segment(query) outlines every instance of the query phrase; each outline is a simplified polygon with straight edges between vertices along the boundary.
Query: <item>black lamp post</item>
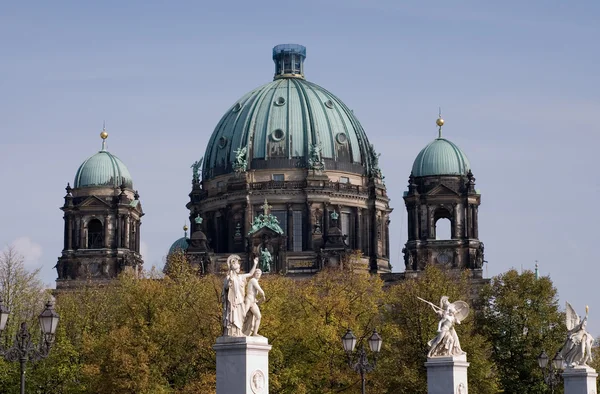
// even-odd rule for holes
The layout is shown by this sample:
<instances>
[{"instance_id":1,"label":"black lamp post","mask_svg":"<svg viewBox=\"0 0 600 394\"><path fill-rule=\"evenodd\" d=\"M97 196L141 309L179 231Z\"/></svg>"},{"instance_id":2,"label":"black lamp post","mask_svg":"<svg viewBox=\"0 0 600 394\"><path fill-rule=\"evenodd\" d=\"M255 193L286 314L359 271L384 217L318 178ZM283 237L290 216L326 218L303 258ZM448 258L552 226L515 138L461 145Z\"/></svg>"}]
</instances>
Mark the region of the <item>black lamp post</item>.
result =
<instances>
[{"instance_id":1,"label":"black lamp post","mask_svg":"<svg viewBox=\"0 0 600 394\"><path fill-rule=\"evenodd\" d=\"M362 394L366 394L366 373L373 371L376 365L377 360L377 356L381 349L382 339L375 329L372 335L368 338L369 347L373 354L373 362L368 361L366 352L362 343L356 353L353 355L357 340L352 332L349 328L346 333L342 338L342 344L348 356L348 365L360 374L362 383Z\"/></svg>"},{"instance_id":2,"label":"black lamp post","mask_svg":"<svg viewBox=\"0 0 600 394\"><path fill-rule=\"evenodd\" d=\"M560 381L560 373L563 369L563 359L559 352L556 354L551 363L549 363L549 356L543 351L538 357L538 365L542 370L544 378L545 383L550 387L552 393L554 393L554 389L556 388Z\"/></svg>"},{"instance_id":3,"label":"black lamp post","mask_svg":"<svg viewBox=\"0 0 600 394\"><path fill-rule=\"evenodd\" d=\"M41 343L37 347L31 340L31 335L25 322L21 323L19 331L17 332L13 346L9 348L4 348L0 343L0 355L10 362L20 361L21 384L20 388L21 394L25 394L25 366L27 361L35 362L45 358L48 356L55 337L55 333L59 318L59 315L55 312L53 302L49 300L45 308L38 318L42 333ZM0 338L5 328L10 311L4 306L2 298L0 296Z\"/></svg>"}]
</instances>

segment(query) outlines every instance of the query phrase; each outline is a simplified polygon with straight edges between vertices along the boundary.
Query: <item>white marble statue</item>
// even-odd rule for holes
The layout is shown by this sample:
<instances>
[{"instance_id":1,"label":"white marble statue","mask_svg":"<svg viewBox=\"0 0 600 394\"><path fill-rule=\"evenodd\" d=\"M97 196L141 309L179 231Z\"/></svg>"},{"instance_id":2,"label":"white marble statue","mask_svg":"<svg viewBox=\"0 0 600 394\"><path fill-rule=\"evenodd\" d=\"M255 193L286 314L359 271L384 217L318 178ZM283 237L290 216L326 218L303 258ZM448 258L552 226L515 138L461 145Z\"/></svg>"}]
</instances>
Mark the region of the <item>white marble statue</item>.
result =
<instances>
[{"instance_id":1,"label":"white marble statue","mask_svg":"<svg viewBox=\"0 0 600 394\"><path fill-rule=\"evenodd\" d=\"M264 292L260 286L258 281L262 274L262 269L256 269L253 277L249 282L247 288L245 300L245 306L246 314L243 329L244 336L259 336L258 331L261 320L261 313L258 304L258 295L262 296L263 300L267 300Z\"/></svg>"},{"instance_id":2,"label":"white marble statue","mask_svg":"<svg viewBox=\"0 0 600 394\"><path fill-rule=\"evenodd\" d=\"M586 305L586 314L582 321L570 304L566 301L566 324L568 331L566 340L560 352L567 367L588 366L588 362L592 361L592 355L591 351L594 340L593 336L586 331L589 309Z\"/></svg>"},{"instance_id":3,"label":"white marble statue","mask_svg":"<svg viewBox=\"0 0 600 394\"><path fill-rule=\"evenodd\" d=\"M245 301L246 280L254 275L258 262L258 258L254 258L253 266L249 273L245 274L240 274L240 263L241 259L238 255L232 254L227 258L228 274L224 281L222 297L223 307L223 335L238 337L245 336L243 332L243 327L247 311Z\"/></svg>"},{"instance_id":4,"label":"white marble statue","mask_svg":"<svg viewBox=\"0 0 600 394\"><path fill-rule=\"evenodd\" d=\"M419 298L421 300L429 304L439 317L438 329L437 330L438 334L435 338L428 342L430 348L427 356L430 358L434 357L451 356L456 356L466 354L461 348L459 340L454 327L455 324L459 324L469 315L469 307L465 301L456 301L450 304L448 296L441 297L439 307L430 302Z\"/></svg>"}]
</instances>

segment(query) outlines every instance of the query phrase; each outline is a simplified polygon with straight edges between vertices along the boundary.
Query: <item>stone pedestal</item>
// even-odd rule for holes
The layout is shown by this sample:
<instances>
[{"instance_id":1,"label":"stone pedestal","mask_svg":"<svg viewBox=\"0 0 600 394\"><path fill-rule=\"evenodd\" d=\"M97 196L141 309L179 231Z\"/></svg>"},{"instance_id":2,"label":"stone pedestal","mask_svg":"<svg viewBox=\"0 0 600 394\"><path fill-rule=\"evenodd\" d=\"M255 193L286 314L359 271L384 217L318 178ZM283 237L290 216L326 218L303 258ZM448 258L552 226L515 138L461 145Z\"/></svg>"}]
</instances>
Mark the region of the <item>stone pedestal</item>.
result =
<instances>
[{"instance_id":1,"label":"stone pedestal","mask_svg":"<svg viewBox=\"0 0 600 394\"><path fill-rule=\"evenodd\" d=\"M216 343L213 347L216 352L216 379L217 394L266 394L269 392L268 387L268 354L271 348L266 337L232 337L222 336L217 339Z\"/></svg>"},{"instance_id":2,"label":"stone pedestal","mask_svg":"<svg viewBox=\"0 0 600 394\"><path fill-rule=\"evenodd\" d=\"M469 364L464 354L459 356L435 357L429 358L425 365L427 369L427 376L428 394L468 394L467 368Z\"/></svg>"},{"instance_id":3,"label":"stone pedestal","mask_svg":"<svg viewBox=\"0 0 600 394\"><path fill-rule=\"evenodd\" d=\"M564 379L564 394L597 394L597 389L596 380L598 376L594 368L582 366L583 367L567 368L562 375Z\"/></svg>"}]
</instances>

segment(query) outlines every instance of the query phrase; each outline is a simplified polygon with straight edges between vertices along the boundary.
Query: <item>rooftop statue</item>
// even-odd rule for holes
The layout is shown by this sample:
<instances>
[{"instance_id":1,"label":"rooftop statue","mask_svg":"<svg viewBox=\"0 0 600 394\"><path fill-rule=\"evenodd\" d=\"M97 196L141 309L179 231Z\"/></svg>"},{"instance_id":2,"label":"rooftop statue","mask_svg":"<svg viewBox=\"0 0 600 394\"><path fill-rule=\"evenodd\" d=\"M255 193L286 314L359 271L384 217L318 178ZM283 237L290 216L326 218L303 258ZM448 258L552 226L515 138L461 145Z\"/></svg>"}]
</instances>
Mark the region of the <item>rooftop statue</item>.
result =
<instances>
[{"instance_id":1,"label":"rooftop statue","mask_svg":"<svg viewBox=\"0 0 600 394\"><path fill-rule=\"evenodd\" d=\"M309 153L308 162L309 169L317 171L323 171L325 168L324 162L321 155L321 148L318 144L310 145Z\"/></svg>"},{"instance_id":2,"label":"rooftop statue","mask_svg":"<svg viewBox=\"0 0 600 394\"><path fill-rule=\"evenodd\" d=\"M201 159L193 163L191 167L193 171L193 182L197 182L199 181L199 177L200 169L202 165L203 160L203 156Z\"/></svg>"},{"instance_id":3,"label":"rooftop statue","mask_svg":"<svg viewBox=\"0 0 600 394\"><path fill-rule=\"evenodd\" d=\"M566 325L568 329L567 338L560 352L567 367L589 366L588 362L592 361L592 355L591 351L594 340L593 336L586 330L589 309L586 305L586 314L582 321L570 303L566 302Z\"/></svg>"},{"instance_id":4,"label":"rooftop statue","mask_svg":"<svg viewBox=\"0 0 600 394\"><path fill-rule=\"evenodd\" d=\"M430 302L418 297L420 300L429 304L439 317L438 327L437 330L438 334L435 338L428 342L430 348L427 356L430 358L434 357L455 356L466 354L461 348L459 340L454 327L455 324L459 324L469 315L469 307L467 303L463 301L456 301L450 304L448 296L442 296L440 300L440 305L439 307Z\"/></svg>"},{"instance_id":5,"label":"rooftop statue","mask_svg":"<svg viewBox=\"0 0 600 394\"><path fill-rule=\"evenodd\" d=\"M241 260L238 255L232 254L227 258L228 274L224 281L222 296L223 310L223 336L231 336L238 337L245 336L243 329L247 311L245 300L246 296L245 292L247 278L252 277L255 273L256 267L258 263L258 258L254 258L253 266L249 273L245 274L240 274L240 264Z\"/></svg>"},{"instance_id":6,"label":"rooftop statue","mask_svg":"<svg viewBox=\"0 0 600 394\"><path fill-rule=\"evenodd\" d=\"M266 227L279 234L283 234L284 233L280 226L277 218L273 215L268 212L271 207L265 198L265 201L262 207L264 212L255 217L252 224L248 235L252 235L261 229L261 228Z\"/></svg>"},{"instance_id":7,"label":"rooftop statue","mask_svg":"<svg viewBox=\"0 0 600 394\"><path fill-rule=\"evenodd\" d=\"M235 156L235 160L233 164L233 168L235 172L239 173L244 172L247 170L247 161L246 159L247 147L241 147L234 151Z\"/></svg>"},{"instance_id":8,"label":"rooftop statue","mask_svg":"<svg viewBox=\"0 0 600 394\"><path fill-rule=\"evenodd\" d=\"M375 149L373 144L369 144L369 154L371 162L371 174L376 177L381 178L382 174L381 170L379 166L379 161L380 153L376 153Z\"/></svg>"}]
</instances>

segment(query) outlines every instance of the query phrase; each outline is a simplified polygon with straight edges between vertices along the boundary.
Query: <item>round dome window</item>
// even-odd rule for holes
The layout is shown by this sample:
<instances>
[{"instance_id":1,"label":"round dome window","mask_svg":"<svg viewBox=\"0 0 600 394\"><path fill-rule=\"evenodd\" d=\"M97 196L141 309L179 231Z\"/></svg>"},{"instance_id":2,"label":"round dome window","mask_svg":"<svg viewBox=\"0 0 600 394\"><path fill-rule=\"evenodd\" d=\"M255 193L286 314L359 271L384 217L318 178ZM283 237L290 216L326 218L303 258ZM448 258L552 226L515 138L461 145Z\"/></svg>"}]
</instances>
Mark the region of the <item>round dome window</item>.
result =
<instances>
[{"instance_id":1,"label":"round dome window","mask_svg":"<svg viewBox=\"0 0 600 394\"><path fill-rule=\"evenodd\" d=\"M278 97L275 101L275 105L279 106L283 106L284 105L286 101L285 98L281 97Z\"/></svg>"},{"instance_id":2,"label":"round dome window","mask_svg":"<svg viewBox=\"0 0 600 394\"><path fill-rule=\"evenodd\" d=\"M238 101L238 103L236 103L232 109L233 112L237 112L240 111L241 107L241 105Z\"/></svg>"},{"instance_id":3,"label":"round dome window","mask_svg":"<svg viewBox=\"0 0 600 394\"><path fill-rule=\"evenodd\" d=\"M336 137L337 142L341 144L345 144L347 141L347 137L345 133L341 132L337 134Z\"/></svg>"},{"instance_id":4,"label":"round dome window","mask_svg":"<svg viewBox=\"0 0 600 394\"><path fill-rule=\"evenodd\" d=\"M218 143L219 148L225 148L225 147L227 144L227 138L223 136L219 138Z\"/></svg>"},{"instance_id":5,"label":"round dome window","mask_svg":"<svg viewBox=\"0 0 600 394\"><path fill-rule=\"evenodd\" d=\"M279 141L283 139L285 135L284 131L281 129L275 129L271 134L272 139L275 141Z\"/></svg>"},{"instance_id":6,"label":"round dome window","mask_svg":"<svg viewBox=\"0 0 600 394\"><path fill-rule=\"evenodd\" d=\"M328 100L324 103L325 105L325 106L331 109L334 107L334 104L332 100Z\"/></svg>"}]
</instances>

